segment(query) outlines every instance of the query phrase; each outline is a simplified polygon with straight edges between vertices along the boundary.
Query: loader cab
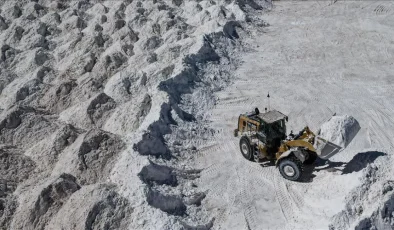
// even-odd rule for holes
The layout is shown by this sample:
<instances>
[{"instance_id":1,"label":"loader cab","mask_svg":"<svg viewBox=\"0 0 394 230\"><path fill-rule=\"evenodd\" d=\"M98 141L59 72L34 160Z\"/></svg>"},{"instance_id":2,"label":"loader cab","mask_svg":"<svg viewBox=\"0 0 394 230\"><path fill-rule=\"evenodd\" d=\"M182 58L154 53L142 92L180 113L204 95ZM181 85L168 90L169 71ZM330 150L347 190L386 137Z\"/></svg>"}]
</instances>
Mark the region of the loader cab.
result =
<instances>
[{"instance_id":1,"label":"loader cab","mask_svg":"<svg viewBox=\"0 0 394 230\"><path fill-rule=\"evenodd\" d=\"M238 126L238 131L242 133L249 132L256 133L258 139L265 144L270 145L276 146L282 140L286 139L286 121L288 120L287 116L278 111L274 110L263 113L259 113L258 109L256 109L255 112L243 114L239 115Z\"/></svg>"},{"instance_id":2,"label":"loader cab","mask_svg":"<svg viewBox=\"0 0 394 230\"><path fill-rule=\"evenodd\" d=\"M286 121L287 117L279 112L277 111L269 111L259 116L261 120L261 127L260 132L264 132L264 133L267 137L267 141L269 142L275 139L277 139L284 140L286 136Z\"/></svg>"}]
</instances>

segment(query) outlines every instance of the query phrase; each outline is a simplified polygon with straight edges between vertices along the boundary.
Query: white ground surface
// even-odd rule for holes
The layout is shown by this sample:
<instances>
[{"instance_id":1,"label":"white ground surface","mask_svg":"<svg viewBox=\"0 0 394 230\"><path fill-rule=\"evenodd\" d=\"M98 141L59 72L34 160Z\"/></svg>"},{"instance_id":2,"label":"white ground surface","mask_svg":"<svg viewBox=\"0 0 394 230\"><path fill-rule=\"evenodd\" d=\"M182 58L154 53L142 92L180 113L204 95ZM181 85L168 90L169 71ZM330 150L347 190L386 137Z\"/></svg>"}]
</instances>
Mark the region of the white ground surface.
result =
<instances>
[{"instance_id":1,"label":"white ground surface","mask_svg":"<svg viewBox=\"0 0 394 230\"><path fill-rule=\"evenodd\" d=\"M348 162L358 153L377 149L392 156L394 125L393 57L394 53L394 6L392 2L348 1L331 4L327 1L307 2L278 1L271 12L259 16L271 25L264 29L264 33L256 33L247 42L255 49L243 57L244 62L236 72L237 78L233 84L223 91L216 94L218 102L210 117L212 126L221 131L216 136L216 143L201 149L197 162L198 167L206 168L197 184L210 192L202 205L217 214L214 229L327 229L332 216L345 208L345 198L349 192L361 183L358 179L363 171L342 174L340 167L331 166L327 169L314 171L312 181L303 183L290 182L282 178L275 167L263 167L255 163L246 161L239 152L238 139L231 136L236 125L237 117L241 112L250 111L256 106L262 110L268 104L266 96L269 91L271 97L270 106L289 115L288 130L292 129L297 133L305 124L317 131L321 124L334 113L351 115L359 121L361 129L357 136L346 149L330 160L334 162ZM383 168L389 168L393 166L381 164ZM386 175L388 179L393 179L392 175Z\"/></svg>"}]
</instances>

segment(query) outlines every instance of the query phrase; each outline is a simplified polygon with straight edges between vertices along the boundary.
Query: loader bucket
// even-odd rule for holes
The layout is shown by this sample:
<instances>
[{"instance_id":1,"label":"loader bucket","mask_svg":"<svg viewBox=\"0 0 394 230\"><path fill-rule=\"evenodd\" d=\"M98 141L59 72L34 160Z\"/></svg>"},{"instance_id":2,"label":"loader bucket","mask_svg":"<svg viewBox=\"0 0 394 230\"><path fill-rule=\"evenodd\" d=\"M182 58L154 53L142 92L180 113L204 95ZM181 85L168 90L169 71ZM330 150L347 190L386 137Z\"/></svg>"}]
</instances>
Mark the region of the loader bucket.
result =
<instances>
[{"instance_id":1,"label":"loader bucket","mask_svg":"<svg viewBox=\"0 0 394 230\"><path fill-rule=\"evenodd\" d=\"M315 140L315 147L317 155L321 158L326 160L332 157L342 150L342 147L335 144L324 139L320 137L316 137Z\"/></svg>"}]
</instances>

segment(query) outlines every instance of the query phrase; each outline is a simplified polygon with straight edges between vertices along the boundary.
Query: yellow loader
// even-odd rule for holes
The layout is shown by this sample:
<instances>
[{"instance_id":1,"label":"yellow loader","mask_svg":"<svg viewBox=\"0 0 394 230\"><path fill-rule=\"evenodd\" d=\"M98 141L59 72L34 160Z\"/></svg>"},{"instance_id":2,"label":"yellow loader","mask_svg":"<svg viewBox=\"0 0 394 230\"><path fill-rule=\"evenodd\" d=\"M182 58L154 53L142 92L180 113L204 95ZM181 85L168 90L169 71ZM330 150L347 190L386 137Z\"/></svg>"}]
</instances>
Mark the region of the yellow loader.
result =
<instances>
[{"instance_id":1,"label":"yellow loader","mask_svg":"<svg viewBox=\"0 0 394 230\"><path fill-rule=\"evenodd\" d=\"M296 135L290 133L287 137L286 132L286 124L288 117L280 112L275 110L262 113L256 108L254 112L239 115L238 128L234 130L234 137L240 136L240 142L239 142L241 154L248 160L259 162L264 161L274 161L280 172L283 177L289 180L295 181L299 180L303 177L304 165L314 163L318 157L326 159L338 153L343 148L316 136L307 126Z\"/></svg>"}]
</instances>

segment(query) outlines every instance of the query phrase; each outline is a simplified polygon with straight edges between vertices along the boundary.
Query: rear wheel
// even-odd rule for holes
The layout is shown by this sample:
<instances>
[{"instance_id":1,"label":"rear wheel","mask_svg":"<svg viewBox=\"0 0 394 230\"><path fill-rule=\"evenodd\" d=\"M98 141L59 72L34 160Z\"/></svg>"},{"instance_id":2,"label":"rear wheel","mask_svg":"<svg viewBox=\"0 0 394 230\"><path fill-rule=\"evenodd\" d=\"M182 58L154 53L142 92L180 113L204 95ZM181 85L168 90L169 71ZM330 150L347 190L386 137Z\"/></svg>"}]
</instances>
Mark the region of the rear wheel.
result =
<instances>
[{"instance_id":1,"label":"rear wheel","mask_svg":"<svg viewBox=\"0 0 394 230\"><path fill-rule=\"evenodd\" d=\"M248 160L252 161L253 159L253 154L251 146L248 139L246 137L242 137L240 140L240 144L239 142L241 154Z\"/></svg>"},{"instance_id":2,"label":"rear wheel","mask_svg":"<svg viewBox=\"0 0 394 230\"><path fill-rule=\"evenodd\" d=\"M296 181L300 179L303 171L302 164L296 157L289 157L280 161L279 166L279 170L282 176L287 179L292 181Z\"/></svg>"}]
</instances>

